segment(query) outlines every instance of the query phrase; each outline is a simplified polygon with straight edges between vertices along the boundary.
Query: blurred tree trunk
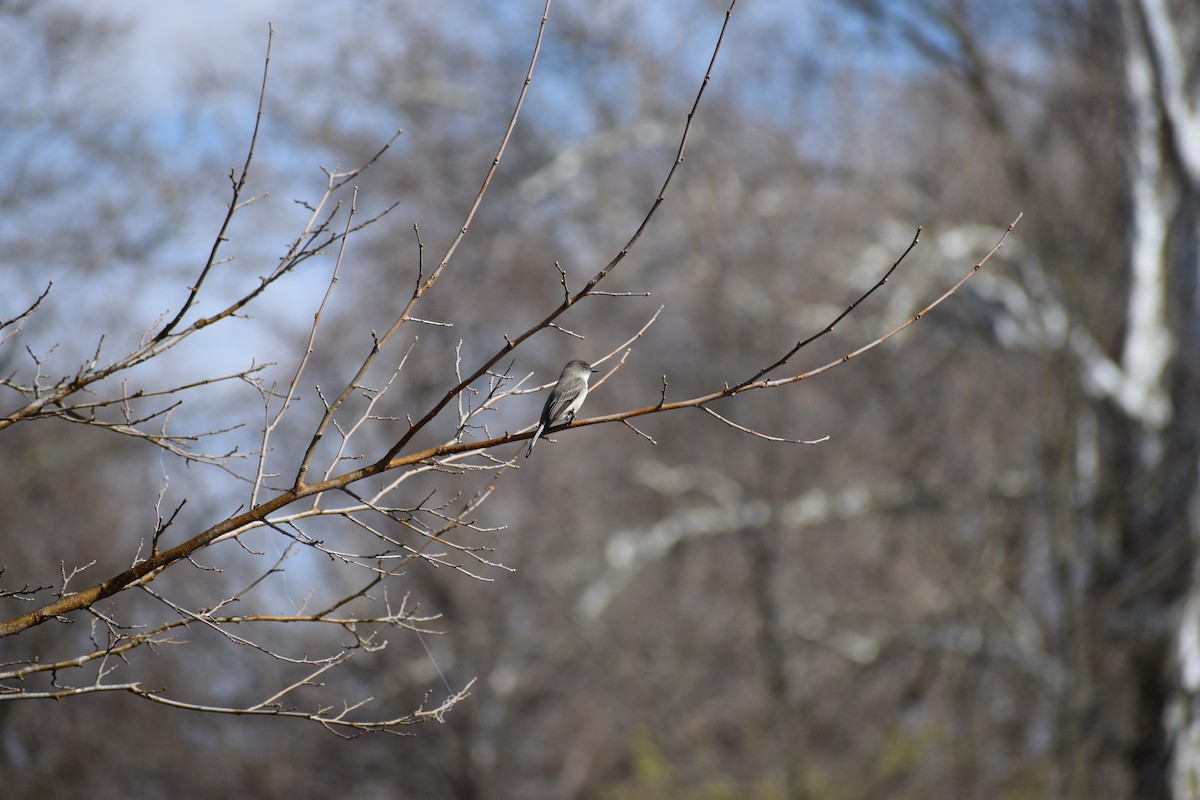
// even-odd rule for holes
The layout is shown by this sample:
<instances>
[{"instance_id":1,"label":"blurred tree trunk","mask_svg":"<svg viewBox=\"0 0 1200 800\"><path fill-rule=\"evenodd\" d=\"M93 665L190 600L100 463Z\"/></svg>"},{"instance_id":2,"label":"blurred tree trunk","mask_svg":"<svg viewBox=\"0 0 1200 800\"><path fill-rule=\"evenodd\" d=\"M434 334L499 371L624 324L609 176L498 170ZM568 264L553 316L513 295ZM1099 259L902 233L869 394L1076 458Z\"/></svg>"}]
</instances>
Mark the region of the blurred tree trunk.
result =
<instances>
[{"instance_id":1,"label":"blurred tree trunk","mask_svg":"<svg viewBox=\"0 0 1200 800\"><path fill-rule=\"evenodd\" d=\"M1162 0L1139 0L1136 15L1126 10L1131 74L1145 61L1153 80L1131 80L1131 99L1136 110L1142 106L1138 83L1146 94L1153 92L1162 128L1147 132L1161 152L1162 176L1143 175L1145 185L1158 191L1139 193L1135 175L1135 221L1144 204L1158 204L1154 211L1166 227L1159 247L1162 281L1171 300L1163 315L1174 333L1174 356L1168 367L1172 413L1160 437L1149 440L1143 454L1161 459L1143 459L1158 491L1133 491L1139 502L1131 508L1130 539L1144 571L1130 576L1151 585L1136 605L1133 630L1141 629L1152 645L1134 652L1145 657L1143 684L1147 705L1142 746L1134 751L1142 797L1168 795L1167 766L1171 762L1169 789L1175 798L1200 798L1200 715L1196 706L1200 685L1200 581L1193 565L1198 524L1197 457L1200 448L1200 282L1200 93L1196 88L1195 54L1200 48L1200 18L1194 6L1176 3L1173 10ZM1176 620L1176 631L1162 631L1156 620ZM1176 661L1172 664L1167 643L1174 632ZM1131 313L1129 340L1138 319ZM1133 252L1136 275L1139 250ZM1150 138L1137 146L1150 148Z\"/></svg>"},{"instance_id":2,"label":"blurred tree trunk","mask_svg":"<svg viewBox=\"0 0 1200 800\"><path fill-rule=\"evenodd\" d=\"M1065 657L1071 676L1060 732L1064 796L1087 797L1099 789L1095 777L1106 764L1123 763L1135 797L1200 798L1200 722L1193 701L1200 686L1200 655L1194 646L1200 598L1194 568L1200 416L1200 305L1197 301L1197 255L1200 251L1200 119L1190 98L1187 54L1198 51L1194 26L1188 42L1183 3L1172 14L1160 0L1135 0L1121 5L1127 120L1125 132L1127 292L1117 368L1109 390L1096 391L1105 380L1081 364L1082 381L1090 397L1071 405L1069 445L1060 449L1070 479L1051 490L1066 513L1056 516L1058 551L1067 583ZM1171 639L1178 638L1179 670L1172 670ZM1107 437L1095 418L1115 420Z\"/></svg>"},{"instance_id":3,"label":"blurred tree trunk","mask_svg":"<svg viewBox=\"0 0 1200 800\"><path fill-rule=\"evenodd\" d=\"M787 800L800 800L808 796L802 785L801 761L804 751L796 720L800 712L792 698L793 694L788 678L784 641L786 637L781 635L780 610L774 594L775 565L774 541L779 532L773 528L758 528L745 531L747 547L752 566L751 590L760 627L758 632L757 641L762 668L765 694L770 698L770 705L774 718L771 722L777 731L779 754L783 776L783 797Z\"/></svg>"},{"instance_id":4,"label":"blurred tree trunk","mask_svg":"<svg viewBox=\"0 0 1200 800\"><path fill-rule=\"evenodd\" d=\"M1188 566L1193 552L1185 510L1194 503L1196 483L1196 419L1193 335L1195 315L1193 265L1183 233L1190 203L1176 201L1187 183L1162 145L1170 138L1170 118L1163 114L1163 62L1153 37L1144 37L1139 15L1123 9L1126 46L1126 85L1132 118L1129 165L1130 219L1129 271L1130 284L1122 363L1126 379L1142 399L1144 413L1132 420L1123 446L1128 473L1115 475L1116 487L1125 493L1123 531L1108 577L1100 585L1111 612L1099 633L1108 634L1110 660L1127 660L1133 686L1133 724L1126 754L1140 798L1169 796L1168 763L1170 748L1162 714L1170 691L1168 669L1171 620L1188 588ZM1093 702L1101 704L1105 696L1100 692Z\"/></svg>"},{"instance_id":5,"label":"blurred tree trunk","mask_svg":"<svg viewBox=\"0 0 1200 800\"><path fill-rule=\"evenodd\" d=\"M1032 78L1000 43L1000 32L987 4L921 0L902 6L860 0L858 8L958 85L975 119L969 125L988 136L989 158L1002 165L1008 187L1031 207L1029 238L1048 286L1061 286L1058 302L1071 320L1068 341L1043 343L1045 393L1040 434L1046 518L1053 542L1050 589L1038 602L1068 680L1057 697L1055 794L1062 797L1118 796L1200 798L1200 572L1193 566L1200 511L1200 94L1196 53L1200 52L1200 5L1168 0L1122 0L1078 5L1044 1L1006 9L1008 25L1031 21L1030 36L1042 36L1048 65L1062 57L1067 78L1060 86L1044 74ZM1055 174L1043 120L1068 130L1096 192L1079 208L1071 208L1061 176ZM1106 116L1094 107L1104 86L1119 86L1112 139L1099 130ZM1032 116L1015 101L1028 92L1037 104L1069 103L1047 117ZM1097 236L1109 250L1087 251L1084 217L1106 221Z\"/></svg>"}]
</instances>

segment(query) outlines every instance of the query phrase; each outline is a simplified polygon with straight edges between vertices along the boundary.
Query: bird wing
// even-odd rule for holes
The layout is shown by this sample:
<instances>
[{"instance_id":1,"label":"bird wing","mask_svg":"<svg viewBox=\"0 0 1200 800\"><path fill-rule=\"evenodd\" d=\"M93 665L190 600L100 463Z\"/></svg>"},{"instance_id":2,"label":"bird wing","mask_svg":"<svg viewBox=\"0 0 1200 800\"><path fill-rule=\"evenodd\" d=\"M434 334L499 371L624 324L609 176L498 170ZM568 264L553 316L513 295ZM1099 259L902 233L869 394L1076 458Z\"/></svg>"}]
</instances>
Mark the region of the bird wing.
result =
<instances>
[{"instance_id":1,"label":"bird wing","mask_svg":"<svg viewBox=\"0 0 1200 800\"><path fill-rule=\"evenodd\" d=\"M581 382L574 382L559 393L552 393L543 412L543 420L545 427L550 427L562 419L579 396L582 391L586 391L586 385Z\"/></svg>"}]
</instances>

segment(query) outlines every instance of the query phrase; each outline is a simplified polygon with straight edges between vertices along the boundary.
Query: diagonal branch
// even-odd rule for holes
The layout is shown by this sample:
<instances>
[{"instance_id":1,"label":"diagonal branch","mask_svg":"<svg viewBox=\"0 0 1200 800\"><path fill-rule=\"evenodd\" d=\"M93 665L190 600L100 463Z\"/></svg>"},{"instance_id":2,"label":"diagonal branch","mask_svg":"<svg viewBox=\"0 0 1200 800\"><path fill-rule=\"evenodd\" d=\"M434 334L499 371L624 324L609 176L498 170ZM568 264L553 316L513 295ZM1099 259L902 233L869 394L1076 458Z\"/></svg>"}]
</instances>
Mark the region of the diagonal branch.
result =
<instances>
[{"instance_id":1,"label":"diagonal branch","mask_svg":"<svg viewBox=\"0 0 1200 800\"><path fill-rule=\"evenodd\" d=\"M303 458L295 480L295 488L304 486L315 448L331 423L336 412L363 378L381 349L410 317L417 302L435 283L448 265L459 244L465 236L495 174L514 130L529 88L540 52L552 0L546 0L529 65L515 106L495 156L456 236L438 265L423 282L418 283L406 306L390 328L378 340L356 374L347 384L339 396L329 405ZM501 357L499 356L452 390L427 418L432 419L461 389L480 376ZM428 419L424 419L416 427L410 428L409 436L380 462L386 462L403 447L407 440ZM418 230L418 244L422 254L423 249Z\"/></svg>"},{"instance_id":2,"label":"diagonal branch","mask_svg":"<svg viewBox=\"0 0 1200 800\"><path fill-rule=\"evenodd\" d=\"M566 299L542 321L514 338L506 338L506 343L478 368L446 393L421 419L411 425L409 429L387 452L377 463L386 465L410 442L413 437L439 414L459 393L489 370L505 356L534 334L548 327L574 304L591 294L597 285L623 261L643 234L665 200L666 192L683 160L692 124L704 93L708 85L737 0L732 0L728 8L707 68L683 127L675 159L657 195L638 228L617 254L578 292Z\"/></svg>"},{"instance_id":3,"label":"diagonal branch","mask_svg":"<svg viewBox=\"0 0 1200 800\"><path fill-rule=\"evenodd\" d=\"M52 279L48 283L46 288L42 292L26 310L14 317L8 320L0 321L0 330L19 322L38 310L42 301L47 297L53 285Z\"/></svg>"},{"instance_id":4,"label":"diagonal branch","mask_svg":"<svg viewBox=\"0 0 1200 800\"><path fill-rule=\"evenodd\" d=\"M918 227L911 242L901 255L896 259L879 281L856 299L830 323L823 329L798 343L774 363L761 369L751 377L738 384L735 388L741 388L754 382L787 363L798 351L829 333L846 317L877 290L882 287L919 242L922 228Z\"/></svg>"},{"instance_id":5,"label":"diagonal branch","mask_svg":"<svg viewBox=\"0 0 1200 800\"><path fill-rule=\"evenodd\" d=\"M167 567L190 556L220 537L263 524L271 514L301 499L341 488L391 469L421 464L428 466L447 456L476 452L530 438L532 432L503 435L480 441L451 442L404 455L386 463L377 462L320 482L295 487L243 512L222 521L173 548L156 553L115 576L0 623L0 638L16 634L61 615L86 608ZM732 386L686 400L667 402L574 422L554 428L549 431L623 421L636 417L686 408L694 408L748 391L780 387L819 375L876 347L912 325L943 303L985 265L1000 248L1021 219L1019 214L1007 227L997 242L961 279L917 313L878 338L841 357L806 372L778 379L763 378L748 384Z\"/></svg>"},{"instance_id":6,"label":"diagonal branch","mask_svg":"<svg viewBox=\"0 0 1200 800\"><path fill-rule=\"evenodd\" d=\"M203 284L213 266L217 263L217 256L221 246L227 240L226 233L235 214L242 206L239 200L246 183L254 155L263 115L274 29L273 25L268 24L268 38L255 124L246 156L239 178L233 183L232 194L225 217L210 250L210 254L197 279L191 288L188 297L174 318L165 325L153 339L155 343L163 341L179 324L195 302Z\"/></svg>"}]
</instances>

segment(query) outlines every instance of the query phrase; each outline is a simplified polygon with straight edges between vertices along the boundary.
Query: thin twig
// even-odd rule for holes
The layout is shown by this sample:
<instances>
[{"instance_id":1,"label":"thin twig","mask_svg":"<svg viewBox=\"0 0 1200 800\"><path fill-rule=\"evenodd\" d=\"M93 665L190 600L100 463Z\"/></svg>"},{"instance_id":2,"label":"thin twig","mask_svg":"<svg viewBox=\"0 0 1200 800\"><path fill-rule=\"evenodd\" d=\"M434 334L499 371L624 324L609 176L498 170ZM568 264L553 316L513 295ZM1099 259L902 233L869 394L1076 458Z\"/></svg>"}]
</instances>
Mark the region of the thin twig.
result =
<instances>
[{"instance_id":1,"label":"thin twig","mask_svg":"<svg viewBox=\"0 0 1200 800\"><path fill-rule=\"evenodd\" d=\"M772 436L738 424L718 414L707 407L702 405L700 409L732 428L755 437L774 442L797 444L814 445L822 443L831 439L828 435L815 440L801 440Z\"/></svg>"},{"instance_id":2,"label":"thin twig","mask_svg":"<svg viewBox=\"0 0 1200 800\"><path fill-rule=\"evenodd\" d=\"M756 381L788 362L798 351L824 336L832 332L835 326L840 322L876 291L884 285L899 266L918 244L923 229L919 225L912 240L908 246L879 280L865 292L856 299L830 323L823 329L805 339L800 341L774 363L761 369L749 378L736 385L735 389L743 387Z\"/></svg>"},{"instance_id":3,"label":"thin twig","mask_svg":"<svg viewBox=\"0 0 1200 800\"><path fill-rule=\"evenodd\" d=\"M212 245L209 256L198 277L191 287L188 297L174 318L164 326L154 338L154 342L161 342L177 327L195 302L205 280L217 260L217 256L222 244L227 240L227 231L234 216L241 206L239 199L247 181L257 142L263 115L269 70L271 46L273 41L274 26L268 23L268 38L255 123L247 153L239 178L232 182L232 193L227 212Z\"/></svg>"},{"instance_id":4,"label":"thin twig","mask_svg":"<svg viewBox=\"0 0 1200 800\"><path fill-rule=\"evenodd\" d=\"M42 301L47 297L53 285L53 280L48 282L47 286L31 305L18 315L6 321L0 322L0 330L19 322L38 310Z\"/></svg>"}]
</instances>

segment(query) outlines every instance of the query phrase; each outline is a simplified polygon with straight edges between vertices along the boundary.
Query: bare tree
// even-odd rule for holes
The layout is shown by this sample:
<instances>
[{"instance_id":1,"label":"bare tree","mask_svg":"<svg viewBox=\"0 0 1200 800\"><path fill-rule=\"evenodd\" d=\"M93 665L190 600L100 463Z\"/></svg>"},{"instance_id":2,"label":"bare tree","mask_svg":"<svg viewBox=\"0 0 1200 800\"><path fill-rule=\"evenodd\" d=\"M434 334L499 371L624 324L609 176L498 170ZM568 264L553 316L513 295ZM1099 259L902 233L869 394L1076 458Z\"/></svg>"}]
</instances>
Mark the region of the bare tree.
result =
<instances>
[{"instance_id":1,"label":"bare tree","mask_svg":"<svg viewBox=\"0 0 1200 800\"><path fill-rule=\"evenodd\" d=\"M507 568L493 555L497 526L480 521L483 511L520 467L520 444L532 435L532 424L510 432L505 411L512 400L544 389L515 367L518 348L542 330L583 341L566 320L583 303L619 303L638 292L608 289L612 276L651 227L681 167L737 1L729 5L703 77L678 130L673 157L636 228L612 258L582 281L557 263L552 266L562 300L519 333L458 343L433 357L449 363L453 375L420 410L396 413L410 360L423 347L421 330L443 333L466 321L417 313L451 266L502 163L535 74L551 4L547 2L511 117L455 236L440 256L427 260L421 229L415 225L406 261L411 289L401 311L382 332L371 331L351 377L334 390L316 388L314 406L303 395L312 354L322 338L325 313L360 232L384 219L396 205L362 215L356 185L388 150L395 136L356 169L326 169L324 190L305 205L309 218L279 259L247 290L223 299L217 286L231 224L254 207L246 189L260 142L257 122L242 166L231 173L227 212L195 277L181 292L177 309L151 324L135 347L110 357L100 334L87 360L63 371L51 353L26 348L25 361L0 380L7 397L0 428L10 435L24 426L48 422L119 435L184 462L217 469L240 482L241 490L224 498L236 511L184 528L186 499L171 503L160 490L155 525L139 532L129 552L105 552L104 563L64 560L54 586L6 570L0 592L7 612L0 633L12 642L58 625L87 620L86 642L52 635L28 649L10 648L0 671L0 700L60 699L116 691L174 708L213 713L306 719L346 737L369 731L399 732L412 723L441 719L469 694L473 681L446 687L447 695L401 712L377 710L352 682L326 686L347 662L384 648L388 629L435 634L438 617L392 587L405 571L426 567L485 582ZM774 354L739 372L701 376L707 387L680 397L672 374L641 390L647 403L549 430L563 439L567 429L618 424L653 442L633 420L692 408L742 436L795 445L821 441L757 429L711 407L719 401L793 387L882 345L944 303L999 250L1017 219L961 263L959 274L882 329L813 368L794 369L796 354L828 335L900 271L920 232L886 269L848 295L844 308L797 340L777 340ZM144 368L182 357L184 343L243 318L291 275L322 258L330 264L322 295L312 298L313 320L288 378L278 384L265 379L267 364L252 361L231 371L158 382ZM188 646L183 633L248 649L281 668L279 681L260 695L231 705L213 702L201 692L144 677L148 655L169 645ZM192 396L225 384L246 386L257 400L258 436L253 448L227 447L233 428L181 429L174 418ZM592 391L603 392L660 315L653 311L642 324L588 347L587 358L603 370ZM55 297L55 287L47 286L0 322L0 345L15 349ZM288 631L297 626L330 631L293 646ZM261 123L268 84L264 68L258 115ZM291 596L288 580L306 587L301 597Z\"/></svg>"}]
</instances>

